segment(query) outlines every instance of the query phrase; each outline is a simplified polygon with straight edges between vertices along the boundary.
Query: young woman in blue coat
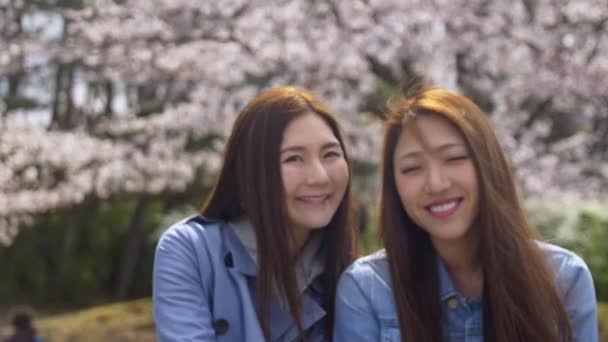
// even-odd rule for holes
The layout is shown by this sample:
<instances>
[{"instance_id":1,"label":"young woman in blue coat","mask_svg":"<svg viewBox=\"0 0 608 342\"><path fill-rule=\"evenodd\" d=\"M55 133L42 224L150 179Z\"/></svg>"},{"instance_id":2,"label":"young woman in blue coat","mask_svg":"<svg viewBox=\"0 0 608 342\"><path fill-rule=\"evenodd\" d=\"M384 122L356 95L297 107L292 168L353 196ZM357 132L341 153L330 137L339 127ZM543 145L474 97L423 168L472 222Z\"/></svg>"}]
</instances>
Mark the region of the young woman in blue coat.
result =
<instances>
[{"instance_id":1,"label":"young woman in blue coat","mask_svg":"<svg viewBox=\"0 0 608 342\"><path fill-rule=\"evenodd\" d=\"M571 252L551 244L539 242L527 224L510 168L486 115L467 98L438 88L427 88L415 83L405 91L405 98L394 102L386 123L379 225L385 250L359 260L347 269L339 281L337 300L334 341L411 341L438 342L442 341L553 342L569 341L593 342L598 340L596 301L591 275L583 260Z\"/></svg>"},{"instance_id":2,"label":"young woman in blue coat","mask_svg":"<svg viewBox=\"0 0 608 342\"><path fill-rule=\"evenodd\" d=\"M331 338L335 290L339 274L354 259L355 249L349 211L350 197L350 171L344 144L336 121L328 108L307 91L291 87L278 87L263 92L251 101L238 115L227 143L222 167L218 178L200 216L192 217L176 224L165 231L158 244L155 257L153 285L154 315L158 341L325 341Z\"/></svg>"}]
</instances>

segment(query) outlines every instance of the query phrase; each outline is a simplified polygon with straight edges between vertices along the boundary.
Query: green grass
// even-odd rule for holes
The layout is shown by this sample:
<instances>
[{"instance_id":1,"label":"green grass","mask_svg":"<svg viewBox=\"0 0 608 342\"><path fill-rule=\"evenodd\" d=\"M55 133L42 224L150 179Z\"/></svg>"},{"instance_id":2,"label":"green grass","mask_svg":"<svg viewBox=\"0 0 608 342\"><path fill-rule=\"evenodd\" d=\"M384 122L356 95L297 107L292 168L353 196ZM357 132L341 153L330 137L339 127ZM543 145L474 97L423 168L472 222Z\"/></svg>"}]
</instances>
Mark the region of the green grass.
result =
<instances>
[{"instance_id":1,"label":"green grass","mask_svg":"<svg viewBox=\"0 0 608 342\"><path fill-rule=\"evenodd\" d=\"M78 341L99 342L103 341L130 342L140 341L142 342L155 341L154 325L152 315L152 304L150 298L135 301L112 304L55 316L39 319L35 323L41 335L46 338L46 342L74 342ZM600 342L608 342L608 302L603 302L598 305L600 328Z\"/></svg>"},{"instance_id":2,"label":"green grass","mask_svg":"<svg viewBox=\"0 0 608 342\"><path fill-rule=\"evenodd\" d=\"M599 325L600 327L600 341L603 342L608 342L608 302L601 302L598 306Z\"/></svg>"},{"instance_id":3,"label":"green grass","mask_svg":"<svg viewBox=\"0 0 608 342\"><path fill-rule=\"evenodd\" d=\"M93 342L110 341L123 342L140 341L144 342L155 341L154 325L152 315L152 305L151 298L133 301L111 304L65 314L38 319L35 323L40 335L44 337L47 342L65 342L88 341Z\"/></svg>"}]
</instances>

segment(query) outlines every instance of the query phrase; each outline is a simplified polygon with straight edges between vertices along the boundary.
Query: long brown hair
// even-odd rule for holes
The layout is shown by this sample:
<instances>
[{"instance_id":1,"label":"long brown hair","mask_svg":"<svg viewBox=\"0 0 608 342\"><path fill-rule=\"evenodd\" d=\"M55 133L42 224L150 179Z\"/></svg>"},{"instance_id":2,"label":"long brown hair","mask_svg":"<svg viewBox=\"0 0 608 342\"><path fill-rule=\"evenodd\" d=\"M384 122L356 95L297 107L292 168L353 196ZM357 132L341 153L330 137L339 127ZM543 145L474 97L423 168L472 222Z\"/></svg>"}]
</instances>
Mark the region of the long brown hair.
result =
<instances>
[{"instance_id":1,"label":"long brown hair","mask_svg":"<svg viewBox=\"0 0 608 342\"><path fill-rule=\"evenodd\" d=\"M247 215L255 230L258 249L257 298L259 311L258 316L265 338L270 341L270 328L268 320L273 282L285 296L290 312L296 323L301 338L305 339L300 314L300 305L293 264L289 249L290 232L286 229L288 221L280 168L280 148L284 132L288 124L297 117L306 113L314 113L326 122L339 142L346 158L346 151L337 122L329 109L309 92L293 87L278 87L264 91L251 101L238 115L227 143L222 167L212 192L202 211L205 216L227 220L231 220ZM337 281L341 272L355 257L355 244L350 209L350 185L347 185L344 197L328 226L324 228L325 261L323 306L326 310L327 334L331 336L333 324L334 298Z\"/></svg>"},{"instance_id":2,"label":"long brown hair","mask_svg":"<svg viewBox=\"0 0 608 342\"><path fill-rule=\"evenodd\" d=\"M448 120L464 137L475 165L480 186L479 212L474 225L479 236L478 257L483 269L483 304L484 340L504 342L553 341L572 341L572 333L570 323L556 286L553 275L536 241L537 235L529 226L520 203L510 168L489 121L484 113L468 98L437 88L414 83L404 90L405 96L391 104L385 125L382 171L382 184L380 210L380 231L386 252L403 341L439 342L443 340L441 308L439 298L437 255L428 233L414 223L403 208L396 188L393 158L398 140L408 120L414 120L417 115L434 114Z\"/></svg>"}]
</instances>

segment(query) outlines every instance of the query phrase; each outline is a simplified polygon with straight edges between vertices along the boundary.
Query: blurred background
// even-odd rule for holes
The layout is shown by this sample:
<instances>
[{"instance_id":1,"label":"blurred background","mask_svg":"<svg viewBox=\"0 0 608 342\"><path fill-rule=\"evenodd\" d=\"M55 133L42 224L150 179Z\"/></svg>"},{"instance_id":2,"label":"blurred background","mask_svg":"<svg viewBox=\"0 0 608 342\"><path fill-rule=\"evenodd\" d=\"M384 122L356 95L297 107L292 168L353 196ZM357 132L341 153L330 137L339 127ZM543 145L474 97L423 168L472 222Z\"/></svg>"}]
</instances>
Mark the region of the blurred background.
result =
<instances>
[{"instance_id":1,"label":"blurred background","mask_svg":"<svg viewBox=\"0 0 608 342\"><path fill-rule=\"evenodd\" d=\"M550 241L577 251L592 269L599 302L608 301L608 11L605 0L436 0L430 1L408 0L220 0L0 0L0 271L0 334L8 334L11 315L22 307L36 315L36 328L49 341L154 341L151 311L151 269L155 244L162 231L172 223L199 210L221 161L223 144L236 114L260 90L276 85L292 84L310 89L340 114L340 121L349 140L353 161L354 189L362 215L361 241L367 253L377 248L374 220L378 182L377 166L382 133L381 118L387 99L396 93L395 85L407 75L417 74L474 99L490 117L510 158L533 225ZM608 341L608 309L600 303L603 340Z\"/></svg>"}]
</instances>

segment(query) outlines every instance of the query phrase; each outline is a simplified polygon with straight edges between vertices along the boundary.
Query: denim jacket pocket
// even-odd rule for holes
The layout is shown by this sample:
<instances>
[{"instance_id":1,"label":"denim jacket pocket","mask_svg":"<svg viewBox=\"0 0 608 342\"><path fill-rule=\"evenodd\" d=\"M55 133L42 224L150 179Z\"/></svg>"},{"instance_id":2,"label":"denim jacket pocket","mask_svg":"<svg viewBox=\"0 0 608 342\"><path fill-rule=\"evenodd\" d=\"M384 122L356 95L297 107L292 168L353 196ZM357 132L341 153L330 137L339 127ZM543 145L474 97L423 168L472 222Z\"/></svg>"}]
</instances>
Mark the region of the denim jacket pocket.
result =
<instances>
[{"instance_id":1,"label":"denim jacket pocket","mask_svg":"<svg viewBox=\"0 0 608 342\"><path fill-rule=\"evenodd\" d=\"M401 342L401 337L398 320L396 319L380 319L381 341L386 342Z\"/></svg>"}]
</instances>

